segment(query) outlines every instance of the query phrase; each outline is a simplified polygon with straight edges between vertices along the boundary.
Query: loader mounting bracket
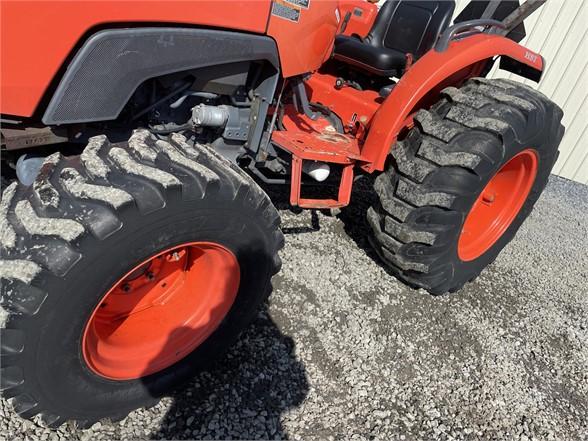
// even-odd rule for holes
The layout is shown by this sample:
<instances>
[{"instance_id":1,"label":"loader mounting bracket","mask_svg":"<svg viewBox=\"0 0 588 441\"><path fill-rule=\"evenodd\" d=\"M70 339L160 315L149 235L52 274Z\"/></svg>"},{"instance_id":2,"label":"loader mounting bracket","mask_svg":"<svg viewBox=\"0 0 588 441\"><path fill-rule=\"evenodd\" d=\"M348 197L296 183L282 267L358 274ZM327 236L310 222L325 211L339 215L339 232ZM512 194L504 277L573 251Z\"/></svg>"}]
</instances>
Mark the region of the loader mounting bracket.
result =
<instances>
[{"instance_id":1,"label":"loader mounting bracket","mask_svg":"<svg viewBox=\"0 0 588 441\"><path fill-rule=\"evenodd\" d=\"M294 131L275 131L272 136L272 140L276 145L292 154L292 163L290 201L291 205L306 208L322 209L342 207L349 204L353 181L355 161L362 160L357 140L353 137L337 133L310 133ZM337 199L310 199L301 197L302 170L303 160L317 161L342 165L343 169Z\"/></svg>"}]
</instances>

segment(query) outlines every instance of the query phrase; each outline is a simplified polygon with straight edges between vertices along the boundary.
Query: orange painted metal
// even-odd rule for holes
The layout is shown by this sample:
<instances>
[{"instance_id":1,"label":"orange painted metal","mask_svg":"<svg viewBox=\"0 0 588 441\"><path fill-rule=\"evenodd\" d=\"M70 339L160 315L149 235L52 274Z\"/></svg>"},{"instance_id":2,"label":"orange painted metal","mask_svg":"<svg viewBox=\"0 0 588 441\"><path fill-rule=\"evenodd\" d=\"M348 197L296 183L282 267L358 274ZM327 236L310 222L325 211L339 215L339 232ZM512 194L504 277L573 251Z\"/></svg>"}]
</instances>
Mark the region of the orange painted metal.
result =
<instances>
[{"instance_id":1,"label":"orange painted metal","mask_svg":"<svg viewBox=\"0 0 588 441\"><path fill-rule=\"evenodd\" d=\"M292 2L285 2L285 0L273 0L290 8L295 8L299 10L299 21L293 21L271 14L268 27L267 34L275 39L280 56L280 60L283 77L289 77L315 71L331 56L335 37L341 18L338 9L338 0L310 0L308 8L300 7L296 8Z\"/></svg>"},{"instance_id":2,"label":"orange painted metal","mask_svg":"<svg viewBox=\"0 0 588 441\"><path fill-rule=\"evenodd\" d=\"M115 380L126 380L139 378L165 369L188 355L214 332L229 311L236 296L240 281L240 270L238 262L232 252L219 244L207 242L194 242L177 246L157 254L136 266L118 281L101 300L88 321L82 339L82 353L88 367L98 375Z\"/></svg>"},{"instance_id":3,"label":"orange painted metal","mask_svg":"<svg viewBox=\"0 0 588 441\"><path fill-rule=\"evenodd\" d=\"M479 257L491 248L509 227L526 201L535 180L538 168L538 155L534 149L525 149L511 159L491 178L473 205L463 225L458 242L458 257L464 261L470 261Z\"/></svg>"},{"instance_id":4,"label":"orange painted metal","mask_svg":"<svg viewBox=\"0 0 588 441\"><path fill-rule=\"evenodd\" d=\"M342 207L348 205L350 198L354 174L353 169L357 160L361 159L359 148L357 141L354 137L333 132L325 132L321 133L300 131L275 131L272 136L272 141L292 154L292 165L290 203L295 206L299 206L303 208L327 208ZM301 197L302 164L304 160L318 161L320 162L340 164L344 166L339 186L338 199L310 199Z\"/></svg>"},{"instance_id":5,"label":"orange painted metal","mask_svg":"<svg viewBox=\"0 0 588 441\"><path fill-rule=\"evenodd\" d=\"M353 136L345 135L334 132L312 133L297 131L274 131L271 139L281 147L295 155L303 159L342 164L349 164L362 158L357 141Z\"/></svg>"},{"instance_id":6,"label":"orange painted metal","mask_svg":"<svg viewBox=\"0 0 588 441\"><path fill-rule=\"evenodd\" d=\"M300 131L310 133L321 133L329 130L333 130L330 122L326 119L321 117L314 120L302 113L299 113L293 104L286 104L284 107L284 113L282 121L284 128L288 131Z\"/></svg>"},{"instance_id":7,"label":"orange painted metal","mask_svg":"<svg viewBox=\"0 0 588 441\"><path fill-rule=\"evenodd\" d=\"M371 122L367 138L362 148L362 157L368 162L361 167L366 171L370 172L383 169L385 160L407 117L417 110L424 99L441 84L452 85L446 80L456 75L462 80L466 78L461 72L465 70L474 75L479 71L480 61L486 60L498 55L505 55L541 71L543 70L543 60L541 56L507 38L486 34L478 34L451 42L446 52L438 52L431 50L415 63L409 71L403 76L379 109Z\"/></svg>"},{"instance_id":8,"label":"orange painted metal","mask_svg":"<svg viewBox=\"0 0 588 441\"><path fill-rule=\"evenodd\" d=\"M292 155L292 162L291 190L290 199L290 204L294 206L298 206L302 208L317 209L337 208L347 206L350 201L354 172L354 164L345 165L342 172L341 182L339 183L338 199L314 199L301 197L301 183L303 160L299 157Z\"/></svg>"},{"instance_id":9,"label":"orange painted metal","mask_svg":"<svg viewBox=\"0 0 588 441\"><path fill-rule=\"evenodd\" d=\"M131 0L56 1L3 0L0 4L0 55L1 74L0 113L27 117L32 116L49 85L72 51L90 31L127 24L131 26L154 24L176 24L190 26L196 25L245 31L264 34L272 0L239 1L235 0L193 0L189 1L173 0L159 0L138 2ZM311 23L320 21L320 12ZM315 43L327 46L319 38ZM329 34L326 29L321 33ZM319 12L323 9L317 6Z\"/></svg>"},{"instance_id":10,"label":"orange painted metal","mask_svg":"<svg viewBox=\"0 0 588 441\"><path fill-rule=\"evenodd\" d=\"M347 35L351 35L356 34L363 38L368 34L374 22L378 12L378 8L376 4L368 2L365 0L340 0L340 4L339 8L341 12L341 18L344 19L347 13L351 13L347 26L342 34Z\"/></svg>"},{"instance_id":11,"label":"orange painted metal","mask_svg":"<svg viewBox=\"0 0 588 441\"><path fill-rule=\"evenodd\" d=\"M329 74L317 72L312 75L305 83L309 97L312 102L320 103L334 111L342 120L345 127L353 126L357 121L367 124L378 110L385 99L380 97L378 92L371 90L360 91L351 87L345 87L339 90L335 89L335 84L337 77Z\"/></svg>"}]
</instances>

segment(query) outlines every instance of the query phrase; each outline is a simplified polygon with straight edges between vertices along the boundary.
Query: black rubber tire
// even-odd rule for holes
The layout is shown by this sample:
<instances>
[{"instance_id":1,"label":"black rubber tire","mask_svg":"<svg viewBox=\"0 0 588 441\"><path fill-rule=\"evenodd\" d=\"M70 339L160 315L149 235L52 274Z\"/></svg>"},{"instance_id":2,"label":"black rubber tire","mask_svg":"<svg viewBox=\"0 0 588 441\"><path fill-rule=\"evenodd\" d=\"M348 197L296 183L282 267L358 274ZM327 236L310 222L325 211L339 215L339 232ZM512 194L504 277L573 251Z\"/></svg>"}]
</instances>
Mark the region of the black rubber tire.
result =
<instances>
[{"instance_id":1,"label":"black rubber tire","mask_svg":"<svg viewBox=\"0 0 588 441\"><path fill-rule=\"evenodd\" d=\"M111 145L104 136L92 138L80 157L65 159L57 153L47 158L34 185L27 187L13 183L5 190L0 209L2 255L0 273L2 279L1 380L3 396L13 398L13 406L20 416L30 418L38 414L50 426L58 426L66 420L74 420L82 429L103 418L119 420L134 409L155 404L157 398L203 369L228 348L255 315L271 290L271 278L280 268L279 250L283 245L279 215L267 196L245 173L204 146L191 147L181 135L172 135L169 142L157 140L146 130L134 132L127 145ZM90 315L108 289L138 263L170 247L192 241L218 242L234 253L241 268L241 280L236 299L225 319L207 340L186 357L167 369L136 380L114 381L94 374L85 363L81 351L81 335Z\"/></svg>"},{"instance_id":2,"label":"black rubber tire","mask_svg":"<svg viewBox=\"0 0 588 441\"><path fill-rule=\"evenodd\" d=\"M558 155L558 147L564 132L561 120L563 113L560 108L540 93L522 84L508 80L491 80L477 78L468 81L459 89L451 87L443 91L440 101L429 110L420 110L415 117L415 126L404 139L393 146L387 170L374 180L378 201L368 210L367 219L373 232L370 241L385 264L394 275L411 286L423 288L434 294L457 291L467 282L475 279L486 266L492 262L515 234L532 209L544 188ZM457 254L457 245L463 224L473 204L487 183L501 167L519 152L530 147L537 151L539 159L538 172L529 196L513 222L498 240L482 255L471 261L462 261Z\"/></svg>"}]
</instances>

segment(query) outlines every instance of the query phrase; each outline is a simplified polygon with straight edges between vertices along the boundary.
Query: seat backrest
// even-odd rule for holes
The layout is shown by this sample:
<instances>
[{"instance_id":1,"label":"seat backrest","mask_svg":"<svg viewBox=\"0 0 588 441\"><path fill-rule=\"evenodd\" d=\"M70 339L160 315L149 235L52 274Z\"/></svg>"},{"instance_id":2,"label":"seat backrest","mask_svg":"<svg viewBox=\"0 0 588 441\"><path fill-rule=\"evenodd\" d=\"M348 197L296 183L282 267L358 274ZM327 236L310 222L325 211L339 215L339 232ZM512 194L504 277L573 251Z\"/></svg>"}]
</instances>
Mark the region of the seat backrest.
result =
<instances>
[{"instance_id":1,"label":"seat backrest","mask_svg":"<svg viewBox=\"0 0 588 441\"><path fill-rule=\"evenodd\" d=\"M440 33L444 31L449 25L455 8L455 2L447 0L388 0L380 9L372 28L364 40L364 42L373 46L397 50L403 53L411 53L417 59L433 47Z\"/></svg>"}]
</instances>

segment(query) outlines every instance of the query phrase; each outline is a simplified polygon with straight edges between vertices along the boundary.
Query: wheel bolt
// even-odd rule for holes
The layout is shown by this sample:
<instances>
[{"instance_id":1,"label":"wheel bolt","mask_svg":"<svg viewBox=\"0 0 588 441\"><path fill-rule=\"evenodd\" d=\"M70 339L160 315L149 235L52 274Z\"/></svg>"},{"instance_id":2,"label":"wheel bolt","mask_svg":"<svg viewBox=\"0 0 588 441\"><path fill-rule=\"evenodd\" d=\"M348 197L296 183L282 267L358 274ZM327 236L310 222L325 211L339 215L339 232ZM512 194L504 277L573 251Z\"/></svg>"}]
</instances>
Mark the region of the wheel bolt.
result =
<instances>
[{"instance_id":1,"label":"wheel bolt","mask_svg":"<svg viewBox=\"0 0 588 441\"><path fill-rule=\"evenodd\" d=\"M482 197L483 201L487 203L491 203L495 201L495 193L491 192L485 192Z\"/></svg>"},{"instance_id":2,"label":"wheel bolt","mask_svg":"<svg viewBox=\"0 0 588 441\"><path fill-rule=\"evenodd\" d=\"M148 280L153 280L155 277L154 273L150 271L146 273L146 276Z\"/></svg>"},{"instance_id":3,"label":"wheel bolt","mask_svg":"<svg viewBox=\"0 0 588 441\"><path fill-rule=\"evenodd\" d=\"M122 290L127 293L131 291L131 287L130 284L126 283L122 286Z\"/></svg>"}]
</instances>

